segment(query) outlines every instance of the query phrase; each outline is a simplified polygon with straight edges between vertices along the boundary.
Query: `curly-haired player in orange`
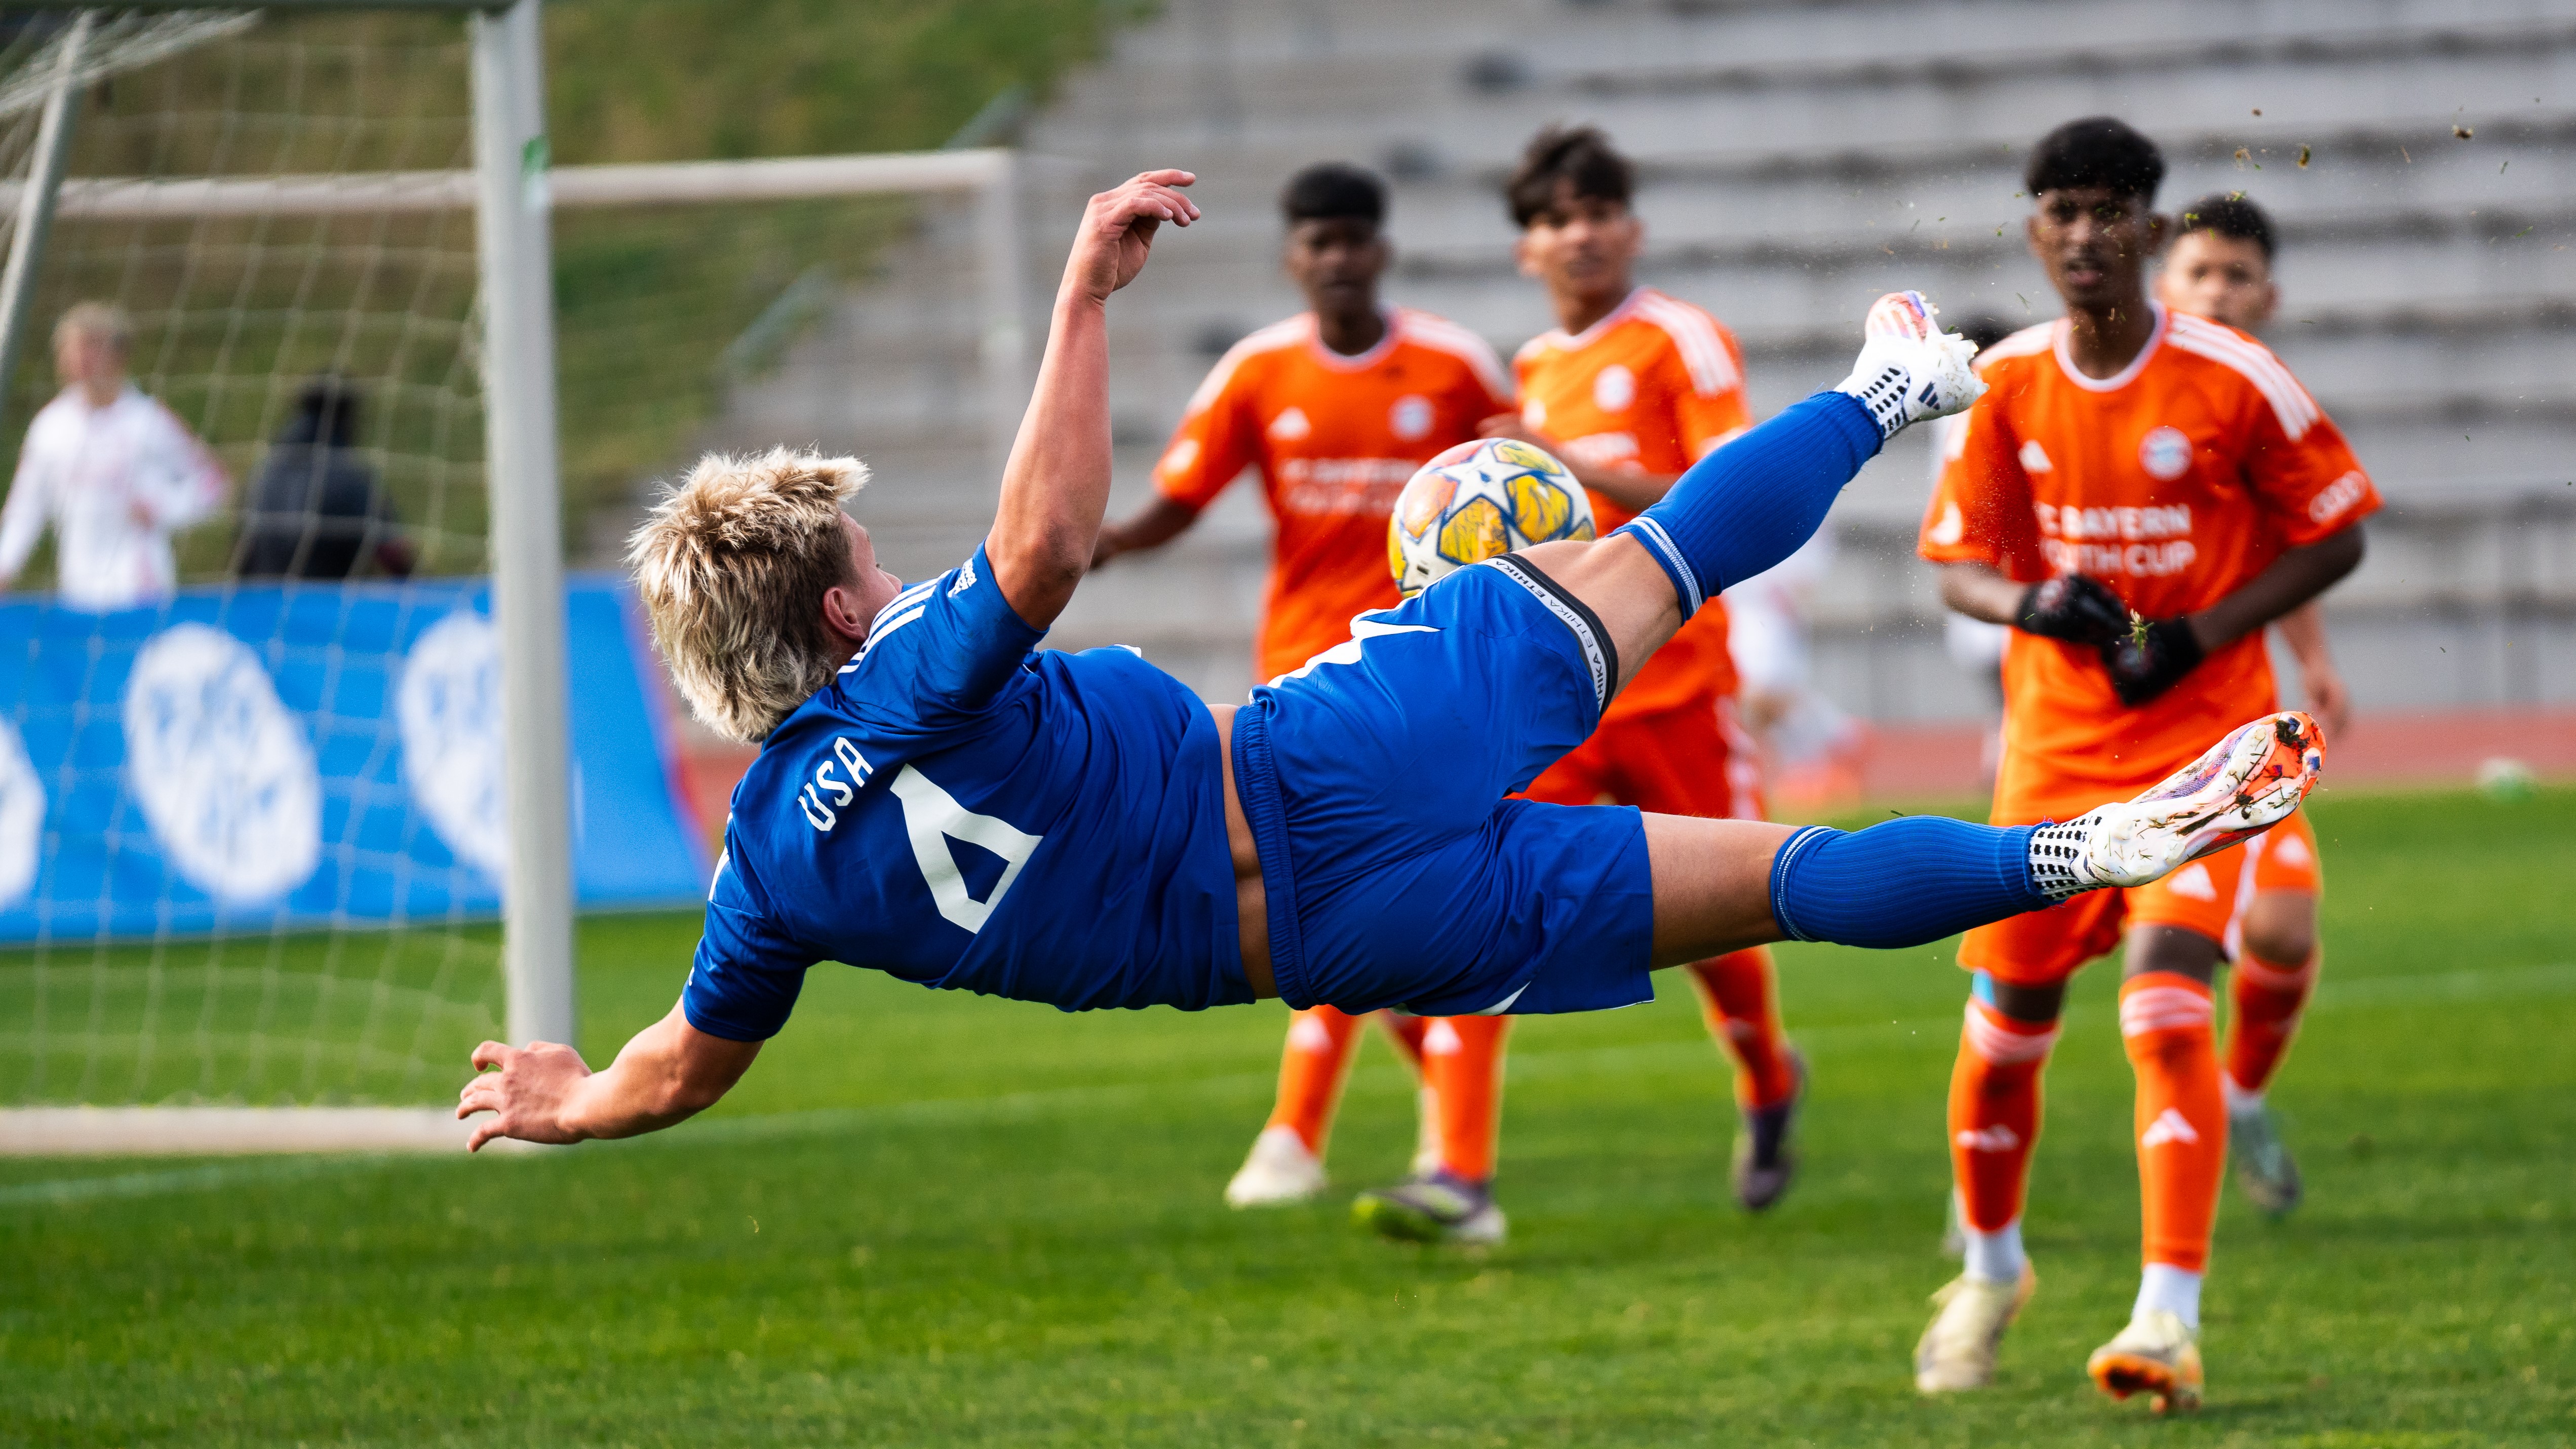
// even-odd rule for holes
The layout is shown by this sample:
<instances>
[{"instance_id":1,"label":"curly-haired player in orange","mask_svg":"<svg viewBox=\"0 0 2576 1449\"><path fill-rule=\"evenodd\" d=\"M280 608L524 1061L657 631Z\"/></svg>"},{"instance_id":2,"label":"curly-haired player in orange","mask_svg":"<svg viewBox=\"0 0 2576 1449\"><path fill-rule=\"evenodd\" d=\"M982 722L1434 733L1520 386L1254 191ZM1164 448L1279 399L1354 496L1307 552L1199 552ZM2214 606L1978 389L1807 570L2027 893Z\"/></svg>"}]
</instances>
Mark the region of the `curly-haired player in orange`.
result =
<instances>
[{"instance_id":1,"label":"curly-haired player in orange","mask_svg":"<svg viewBox=\"0 0 2576 1449\"><path fill-rule=\"evenodd\" d=\"M1559 456L1587 488L1604 533L1660 499L1689 464L1752 423L1735 338L1705 312L1634 280L1645 228L1633 209L1634 167L1596 128L1548 128L1533 138L1506 187L1521 269L1544 285L1561 326L1523 346L1514 361L1521 410L1486 424L1487 435L1520 437ZM1763 814L1756 746L1736 722L1725 607L1713 598L1605 715L1593 737L1547 770L1526 792L1530 799L1566 804L1614 803L1674 814L1759 820ZM1392 1236L1441 1241L1493 1241L1504 1228L1491 1194L1508 1016L1435 1022L1423 1058L1440 1124L1440 1170L1360 1197L1359 1215ZM1789 1139L1805 1070L1781 1030L1770 952L1761 946L1689 966L1711 1031L1737 1058L1736 1096L1742 1115L1731 1175L1739 1203L1757 1212L1780 1200L1794 1171Z\"/></svg>"}]
</instances>

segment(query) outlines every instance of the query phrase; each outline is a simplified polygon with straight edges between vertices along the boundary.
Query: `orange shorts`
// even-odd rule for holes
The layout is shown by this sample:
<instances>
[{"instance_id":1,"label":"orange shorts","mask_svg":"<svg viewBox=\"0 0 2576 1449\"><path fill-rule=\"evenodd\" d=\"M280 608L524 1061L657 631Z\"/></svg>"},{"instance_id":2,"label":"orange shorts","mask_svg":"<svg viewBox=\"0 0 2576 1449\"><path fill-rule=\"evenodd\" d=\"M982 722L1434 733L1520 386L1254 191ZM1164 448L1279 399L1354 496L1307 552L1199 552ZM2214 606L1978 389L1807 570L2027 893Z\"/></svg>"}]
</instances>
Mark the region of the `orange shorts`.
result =
<instances>
[{"instance_id":1,"label":"orange shorts","mask_svg":"<svg viewBox=\"0 0 2576 1449\"><path fill-rule=\"evenodd\" d=\"M2319 893L2322 881L2315 836L2303 813L2295 814L2267 833L2191 864L2143 888L2090 891L2048 909L2012 917L1968 931L1959 950L1959 965L2013 985L2040 986L2061 983L2086 963L2113 950L2128 925L2159 924L2187 928L2218 942L2232 960L2236 952L2243 913L2257 892L2280 890Z\"/></svg>"},{"instance_id":2,"label":"orange shorts","mask_svg":"<svg viewBox=\"0 0 2576 1449\"><path fill-rule=\"evenodd\" d=\"M1528 799L1557 804L1620 804L1656 813L1714 818L1763 819L1764 810L1757 748L1736 721L1731 700L1718 700L1714 708L1683 708L1606 721L1592 736L1545 771L1525 793Z\"/></svg>"}]
</instances>

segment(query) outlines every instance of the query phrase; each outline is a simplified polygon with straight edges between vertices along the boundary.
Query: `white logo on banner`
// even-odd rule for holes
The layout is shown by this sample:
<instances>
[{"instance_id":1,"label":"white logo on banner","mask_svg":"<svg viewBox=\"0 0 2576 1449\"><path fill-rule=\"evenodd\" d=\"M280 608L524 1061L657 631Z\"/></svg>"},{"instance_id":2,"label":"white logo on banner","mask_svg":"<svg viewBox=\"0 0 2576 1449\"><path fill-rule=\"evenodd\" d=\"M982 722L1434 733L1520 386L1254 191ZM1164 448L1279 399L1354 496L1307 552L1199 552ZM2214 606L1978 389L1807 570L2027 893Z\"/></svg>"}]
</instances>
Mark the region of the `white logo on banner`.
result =
<instances>
[{"instance_id":1,"label":"white logo on banner","mask_svg":"<svg viewBox=\"0 0 2576 1449\"><path fill-rule=\"evenodd\" d=\"M314 873L320 854L321 787L314 752L301 724L282 702L253 650L223 631L199 624L179 624L155 636L136 655L123 707L129 783L157 840L185 879L220 900L243 902L269 900L294 888Z\"/></svg>"},{"instance_id":2,"label":"white logo on banner","mask_svg":"<svg viewBox=\"0 0 2576 1449\"><path fill-rule=\"evenodd\" d=\"M0 721L0 908L13 905L30 891L37 875L45 797L42 783L17 732L4 721Z\"/></svg>"},{"instance_id":3,"label":"white logo on banner","mask_svg":"<svg viewBox=\"0 0 2576 1449\"><path fill-rule=\"evenodd\" d=\"M487 617L462 610L425 629L407 655L395 702L404 755L404 773L414 798L440 838L461 859L495 876L505 875L508 845L503 761L500 665L496 633Z\"/></svg>"}]
</instances>

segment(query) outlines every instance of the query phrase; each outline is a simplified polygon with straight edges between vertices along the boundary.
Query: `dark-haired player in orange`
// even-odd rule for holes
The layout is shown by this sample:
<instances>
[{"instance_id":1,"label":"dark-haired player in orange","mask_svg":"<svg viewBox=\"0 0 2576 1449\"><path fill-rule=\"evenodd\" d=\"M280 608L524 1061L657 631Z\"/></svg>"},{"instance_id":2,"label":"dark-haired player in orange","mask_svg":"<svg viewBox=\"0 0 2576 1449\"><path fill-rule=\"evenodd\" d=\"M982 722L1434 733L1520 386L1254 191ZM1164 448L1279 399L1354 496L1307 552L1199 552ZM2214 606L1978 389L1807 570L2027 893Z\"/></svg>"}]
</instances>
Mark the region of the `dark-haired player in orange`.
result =
<instances>
[{"instance_id":1,"label":"dark-haired player in orange","mask_svg":"<svg viewBox=\"0 0 2576 1449\"><path fill-rule=\"evenodd\" d=\"M2260 1209L2277 1217L2295 1208L2302 1195L2301 1178L2269 1112L2264 1094L2289 1045L2317 979L2322 954L2316 924L2322 872L2309 837L2283 834L2253 847L2238 892L2238 911L2229 928L2234 967L2230 980L2230 1024L2222 1088L2230 1113L2229 1154L2239 1186ZM2258 334L2275 315L2280 293L2273 272L2277 237L2269 215L2240 191L2206 196L2183 209L2157 280L2157 297L2170 310L2211 318L2249 334ZM2298 664L2305 705L2331 738L2340 739L2351 715L2350 693L2331 657L2318 601L2311 600L2273 623Z\"/></svg>"},{"instance_id":2,"label":"dark-haired player in orange","mask_svg":"<svg viewBox=\"0 0 2576 1449\"><path fill-rule=\"evenodd\" d=\"M1993 809L1996 822L2065 819L2088 797L2159 777L2187 761L2214 722L2272 708L2276 692L2262 630L2351 571L2364 552L2360 523L2379 498L2336 427L2277 357L2241 331L2149 302L2145 275L2171 224L2152 210L2165 165L2152 142L2116 119L2091 117L2052 131L2028 162L2029 244L2067 307L2065 318L2011 335L1978 359L1989 390L1958 429L1919 538L1951 609L2007 626L2005 741ZM1950 1095L1949 1130L1968 1260L1916 1350L1917 1386L1929 1393L1978 1387L1992 1378L1997 1343L2034 1285L2019 1234L2030 1152L2040 1121L2039 1075L2054 1041L2068 977L2126 940L2120 1026L2135 1073L2145 1270L2130 1324L2092 1356L2088 1370L2105 1391L2187 1408L2200 1398L2199 1297L2227 1143L2212 987L2250 852L2240 845L2147 887L2098 895L1969 931L1959 956L1976 976ZM2313 853L2314 837L2295 816L2269 842Z\"/></svg>"},{"instance_id":3,"label":"dark-haired player in orange","mask_svg":"<svg viewBox=\"0 0 2576 1449\"><path fill-rule=\"evenodd\" d=\"M1544 285L1561 326L1524 346L1515 360L1522 410L1485 426L1488 434L1521 437L1559 456L1587 488L1604 535L1662 496L1692 462L1751 423L1735 339L1707 313L1634 281L1644 226L1632 209L1634 168L1597 129L1546 129L1531 141L1506 187L1521 269ZM1733 719L1734 678L1722 604L1711 599L1607 711L1594 735L1540 776L1527 793L1531 799L1564 804L1619 803L1671 814L1761 818L1757 749ZM1711 1030L1735 1052L1742 1126L1736 1138L1733 1187L1745 1208L1767 1209L1787 1190L1794 1167L1789 1141L1804 1068L1781 1032L1770 954L1759 947L1690 966ZM1449 1134L1492 1141L1507 1017L1451 1019L1457 1052L1439 1097L1447 1152ZM1363 1195L1359 1209L1383 1229L1404 1237L1453 1238L1470 1215L1491 1210L1486 1182L1442 1175Z\"/></svg>"},{"instance_id":4,"label":"dark-haired player in orange","mask_svg":"<svg viewBox=\"0 0 2576 1449\"><path fill-rule=\"evenodd\" d=\"M1139 515L1103 528L1094 564L1160 545L1182 532L1242 472L1256 473L1275 524L1274 559L1256 651L1256 678L1272 680L1347 639L1353 616L1400 601L1387 562L1387 521L1402 485L1426 460L1475 434L1479 421L1511 406L1511 387L1490 347L1465 329L1420 311L1382 306L1378 286L1392 254L1384 233L1386 191L1377 177L1349 165L1322 164L1297 173L1280 196L1287 232L1282 262L1310 309L1251 334L1225 353L1196 393L1155 471L1156 497ZM1296 1012L1288 1034L1275 1110L1225 1195L1237 1207L1299 1201L1322 1191L1325 1143L1360 1021L1328 1005ZM1420 1018L1377 1013L1436 1101L1442 1062L1423 1060L1426 1036L1435 1059L1455 1037ZM1436 1121L1427 1101L1419 1171L1438 1170Z\"/></svg>"}]
</instances>

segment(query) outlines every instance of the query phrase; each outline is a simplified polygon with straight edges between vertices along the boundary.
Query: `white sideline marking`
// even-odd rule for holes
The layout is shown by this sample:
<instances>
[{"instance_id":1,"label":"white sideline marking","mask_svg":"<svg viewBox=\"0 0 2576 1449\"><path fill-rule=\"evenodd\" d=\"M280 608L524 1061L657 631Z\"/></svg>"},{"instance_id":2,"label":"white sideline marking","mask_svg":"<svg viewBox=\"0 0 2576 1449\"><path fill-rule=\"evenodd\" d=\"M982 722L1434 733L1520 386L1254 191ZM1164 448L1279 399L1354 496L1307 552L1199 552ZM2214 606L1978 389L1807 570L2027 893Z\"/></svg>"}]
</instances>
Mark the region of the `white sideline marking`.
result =
<instances>
[{"instance_id":1,"label":"white sideline marking","mask_svg":"<svg viewBox=\"0 0 2576 1449\"><path fill-rule=\"evenodd\" d=\"M1273 1070L1169 1081L1061 1088L979 1097L933 1099L725 1119L635 1141L628 1150L652 1150L822 1135L883 1124L1012 1120L1154 1099L1178 1090L1203 1095L1270 1090L1277 1080ZM425 1163L442 1159L387 1156L380 1150L366 1155L289 1157L114 1175L67 1178L0 1186L0 1208L147 1197L410 1162ZM2576 995L2576 962L2536 966L2364 978L2343 983L2326 976L2311 1011L2441 1000L2483 1000ZM1702 1039L1561 1052L1516 1051L1509 1070L1526 1080L1621 1074L1686 1057L1705 1058L1711 1047ZM1874 1038L1956 1030L1955 1014L1936 1017L1807 1028L1794 1033L1800 1046L1811 1053L1860 1047ZM445 1161L469 1160L459 1151ZM388 1109L420 1113L442 1109Z\"/></svg>"}]
</instances>

